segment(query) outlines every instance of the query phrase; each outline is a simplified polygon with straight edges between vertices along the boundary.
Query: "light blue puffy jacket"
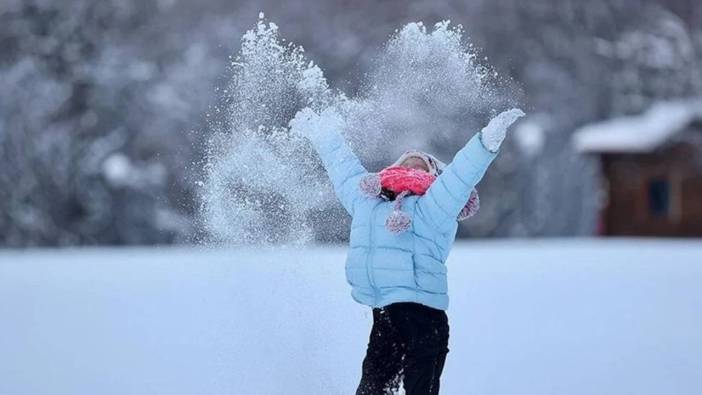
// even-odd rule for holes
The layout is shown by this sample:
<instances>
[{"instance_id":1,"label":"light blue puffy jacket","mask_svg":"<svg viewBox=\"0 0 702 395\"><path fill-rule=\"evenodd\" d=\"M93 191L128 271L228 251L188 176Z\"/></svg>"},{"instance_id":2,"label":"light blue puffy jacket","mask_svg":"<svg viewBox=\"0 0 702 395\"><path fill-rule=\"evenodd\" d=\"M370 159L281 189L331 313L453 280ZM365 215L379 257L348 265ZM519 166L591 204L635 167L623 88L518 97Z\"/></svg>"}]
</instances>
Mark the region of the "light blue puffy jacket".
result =
<instances>
[{"instance_id":1,"label":"light blue puffy jacket","mask_svg":"<svg viewBox=\"0 0 702 395\"><path fill-rule=\"evenodd\" d=\"M360 189L359 182L368 172L350 149L338 131L327 131L322 136L311 139L333 184L335 193L348 213L352 216L350 236L350 246L345 265L347 282L352 286L352 297L359 303L373 307L381 307L397 302L414 302L446 311L448 305L446 260L455 238L458 225L457 216L467 201L472 190L482 177L496 155L484 148L477 133L455 156L423 196L412 195L404 198L401 209L412 217L411 228L397 235L386 230L385 222L392 211L394 202L366 195Z\"/></svg>"}]
</instances>

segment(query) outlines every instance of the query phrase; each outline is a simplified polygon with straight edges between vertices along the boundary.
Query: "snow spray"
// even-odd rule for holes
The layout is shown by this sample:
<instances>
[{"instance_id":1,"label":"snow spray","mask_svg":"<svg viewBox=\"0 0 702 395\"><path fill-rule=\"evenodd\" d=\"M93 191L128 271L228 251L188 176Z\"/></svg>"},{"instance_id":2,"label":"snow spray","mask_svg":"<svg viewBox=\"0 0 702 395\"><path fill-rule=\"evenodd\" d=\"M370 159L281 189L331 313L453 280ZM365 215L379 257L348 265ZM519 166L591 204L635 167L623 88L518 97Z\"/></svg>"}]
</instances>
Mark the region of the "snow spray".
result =
<instances>
[{"instance_id":1,"label":"snow spray","mask_svg":"<svg viewBox=\"0 0 702 395\"><path fill-rule=\"evenodd\" d=\"M314 240L316 222L325 221L330 225L343 223L343 210L329 210L330 206L337 205L331 185L317 156L308 142L289 133L287 125L297 111L307 106L318 110L334 105L346 120L346 128L342 132L364 163L381 158L388 160L408 148L429 149L432 143L450 141L458 136L464 144L476 129L466 126L502 106L497 75L478 61L473 45L464 43L462 26L451 27L448 21L437 23L430 32L421 22L409 24L396 32L375 58L357 97L349 98L342 92L330 88L320 68L305 57L303 48L283 40L275 23L266 23L261 13L257 25L243 36L241 51L230 62L231 79L221 93L220 104L215 108L210 123L213 133L209 140L204 179L200 186L201 213L205 229L214 241L237 245L302 245Z\"/></svg>"},{"instance_id":2,"label":"snow spray","mask_svg":"<svg viewBox=\"0 0 702 395\"><path fill-rule=\"evenodd\" d=\"M477 52L473 45L463 40L463 28L459 25L452 28L448 20L436 24L430 33L422 22L408 24L393 35L383 49L373 60L359 97L348 102L346 119L349 124L348 136L354 148L359 147L359 156L369 161L375 158L388 156L386 160L394 159L401 153L410 148L430 150L433 144L457 141L464 143L476 131L475 126L506 105L500 91L501 85L499 76L488 67L478 61ZM451 158L444 158L448 164Z\"/></svg>"}]
</instances>

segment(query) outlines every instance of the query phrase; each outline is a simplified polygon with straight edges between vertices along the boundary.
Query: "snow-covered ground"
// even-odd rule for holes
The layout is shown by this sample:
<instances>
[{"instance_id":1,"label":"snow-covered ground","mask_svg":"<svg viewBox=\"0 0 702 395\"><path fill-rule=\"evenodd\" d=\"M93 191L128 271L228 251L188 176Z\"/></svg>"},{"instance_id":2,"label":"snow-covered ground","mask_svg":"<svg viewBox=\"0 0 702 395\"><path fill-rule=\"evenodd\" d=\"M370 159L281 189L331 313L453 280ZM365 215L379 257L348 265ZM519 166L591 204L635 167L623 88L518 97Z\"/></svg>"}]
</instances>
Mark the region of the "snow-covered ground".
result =
<instances>
[{"instance_id":1,"label":"snow-covered ground","mask_svg":"<svg viewBox=\"0 0 702 395\"><path fill-rule=\"evenodd\" d=\"M171 248L0 251L0 395L253 394L353 394L359 375L371 320L368 308L354 304L343 276L344 247L321 247L302 250L291 249L263 250ZM451 344L442 383L443 395L624 395L697 395L702 393L702 241L578 240L457 243L449 260Z\"/></svg>"}]
</instances>

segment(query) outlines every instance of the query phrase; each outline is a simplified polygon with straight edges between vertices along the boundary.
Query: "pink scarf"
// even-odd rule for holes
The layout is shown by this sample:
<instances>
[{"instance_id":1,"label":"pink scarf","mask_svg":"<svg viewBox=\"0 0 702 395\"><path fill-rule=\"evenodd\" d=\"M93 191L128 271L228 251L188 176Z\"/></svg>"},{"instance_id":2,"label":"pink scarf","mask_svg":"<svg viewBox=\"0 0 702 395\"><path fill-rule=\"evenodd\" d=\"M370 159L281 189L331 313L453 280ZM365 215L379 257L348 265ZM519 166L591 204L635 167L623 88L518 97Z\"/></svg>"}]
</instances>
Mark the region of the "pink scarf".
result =
<instances>
[{"instance_id":1,"label":"pink scarf","mask_svg":"<svg viewBox=\"0 0 702 395\"><path fill-rule=\"evenodd\" d=\"M411 219L409 215L401 211L401 202L404 197L411 194L423 196L437 177L424 171L401 166L391 166L383 169L378 173L370 173L361 180L360 187L367 195L391 200L385 192L390 191L394 197L395 203L393 211L386 221L386 228L391 232L398 234L410 229ZM479 198L477 192L474 188L468 201L459 214L457 220L461 221L474 215L479 210Z\"/></svg>"},{"instance_id":2,"label":"pink scarf","mask_svg":"<svg viewBox=\"0 0 702 395\"><path fill-rule=\"evenodd\" d=\"M381 186L398 194L407 191L417 195L423 195L436 178L436 177L424 171L402 166L392 166L382 169L379 173Z\"/></svg>"}]
</instances>

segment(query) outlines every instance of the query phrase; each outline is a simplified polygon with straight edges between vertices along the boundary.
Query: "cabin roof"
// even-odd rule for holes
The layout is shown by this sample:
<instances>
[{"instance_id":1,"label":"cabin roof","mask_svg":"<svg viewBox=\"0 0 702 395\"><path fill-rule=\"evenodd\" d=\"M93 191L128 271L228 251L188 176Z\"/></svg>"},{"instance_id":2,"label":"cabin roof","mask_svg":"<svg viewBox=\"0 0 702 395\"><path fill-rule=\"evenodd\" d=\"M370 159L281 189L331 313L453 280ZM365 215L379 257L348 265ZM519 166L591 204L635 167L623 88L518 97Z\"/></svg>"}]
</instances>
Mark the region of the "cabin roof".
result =
<instances>
[{"instance_id":1,"label":"cabin roof","mask_svg":"<svg viewBox=\"0 0 702 395\"><path fill-rule=\"evenodd\" d=\"M689 127L693 122L702 120L702 98L693 99L658 102L641 114L617 117L583 126L575 131L572 137L572 142L576 150L583 153L641 153L650 152L659 147L675 135Z\"/></svg>"}]
</instances>

